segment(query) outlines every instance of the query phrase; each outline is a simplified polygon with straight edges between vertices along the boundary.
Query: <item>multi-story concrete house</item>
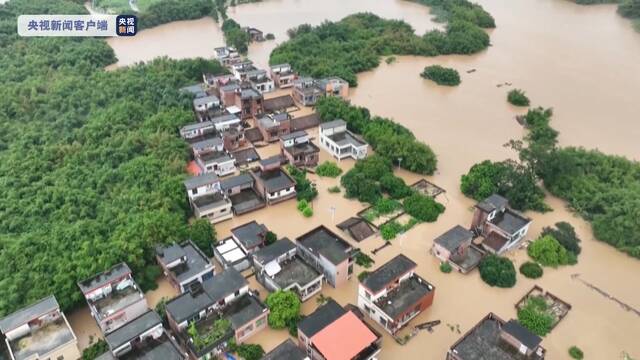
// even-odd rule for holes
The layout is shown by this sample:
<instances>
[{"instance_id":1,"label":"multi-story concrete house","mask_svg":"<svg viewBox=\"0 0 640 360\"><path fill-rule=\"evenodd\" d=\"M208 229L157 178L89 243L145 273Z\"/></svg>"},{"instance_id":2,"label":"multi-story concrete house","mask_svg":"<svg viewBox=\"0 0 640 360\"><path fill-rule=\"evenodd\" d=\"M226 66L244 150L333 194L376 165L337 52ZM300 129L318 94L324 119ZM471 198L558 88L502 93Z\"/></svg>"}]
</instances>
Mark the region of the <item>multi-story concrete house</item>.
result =
<instances>
[{"instance_id":1,"label":"multi-story concrete house","mask_svg":"<svg viewBox=\"0 0 640 360\"><path fill-rule=\"evenodd\" d=\"M190 359L207 359L220 354L225 350L231 340L241 343L266 327L266 320L269 312L265 305L254 295L249 290L248 283L240 273L232 269L228 269L211 279L207 280L201 284L195 284L190 291L179 296L168 302L166 307L168 323L176 334L187 351Z\"/></svg>"},{"instance_id":2,"label":"multi-story concrete house","mask_svg":"<svg viewBox=\"0 0 640 360\"><path fill-rule=\"evenodd\" d=\"M193 107L196 113L200 119L206 118L210 110L211 111L219 110L221 106L221 101L217 96L213 95L209 95L193 99Z\"/></svg>"},{"instance_id":3,"label":"multi-story concrete house","mask_svg":"<svg viewBox=\"0 0 640 360\"><path fill-rule=\"evenodd\" d=\"M215 134L215 128L214 124L210 121L202 121L204 122L199 122L186 125L180 128L180 135L185 139L191 139L196 138L203 137L210 134Z\"/></svg>"},{"instance_id":4,"label":"multi-story concrete house","mask_svg":"<svg viewBox=\"0 0 640 360\"><path fill-rule=\"evenodd\" d=\"M306 263L304 259L296 255L297 251L296 245L287 237L259 250L252 255L254 268L257 281L270 291L290 290L296 293L302 301L306 301L314 295L321 291L322 285L323 275L310 265Z\"/></svg>"},{"instance_id":5,"label":"multi-story concrete house","mask_svg":"<svg viewBox=\"0 0 640 360\"><path fill-rule=\"evenodd\" d=\"M280 137L290 133L291 123L291 116L285 112L266 115L258 119L256 122L257 128L261 131L264 141L269 142L273 142L278 141Z\"/></svg>"},{"instance_id":6,"label":"multi-story concrete house","mask_svg":"<svg viewBox=\"0 0 640 360\"><path fill-rule=\"evenodd\" d=\"M214 192L206 194L194 198L191 203L195 218L205 218L214 224L233 218L233 206L231 201L223 192Z\"/></svg>"},{"instance_id":7,"label":"multi-story concrete house","mask_svg":"<svg viewBox=\"0 0 640 360\"><path fill-rule=\"evenodd\" d=\"M394 334L408 324L408 322L430 306L433 302L435 287L419 276L415 272L417 265L411 260L402 254L395 257L368 275L360 282L358 292L358 307L372 319L382 326L389 333Z\"/></svg>"},{"instance_id":8,"label":"multi-story concrete house","mask_svg":"<svg viewBox=\"0 0 640 360\"><path fill-rule=\"evenodd\" d=\"M258 194L254 188L255 180L251 174L240 174L240 175L227 178L221 181L221 190L227 195L231 201L234 214L238 215L253 211L266 206L264 199Z\"/></svg>"},{"instance_id":9,"label":"multi-story concrete house","mask_svg":"<svg viewBox=\"0 0 640 360\"><path fill-rule=\"evenodd\" d=\"M235 162L233 158L225 151L213 151L211 152L201 153L194 159L202 171L202 173L214 173L218 176L224 176L232 174L236 171Z\"/></svg>"},{"instance_id":10,"label":"multi-story concrete house","mask_svg":"<svg viewBox=\"0 0 640 360\"><path fill-rule=\"evenodd\" d=\"M368 145L359 137L347 130L347 125L345 121L340 119L320 124L319 128L320 138L320 146L330 153L334 157L339 160L350 157L357 160L360 159L364 159L367 155Z\"/></svg>"},{"instance_id":11,"label":"multi-story concrete house","mask_svg":"<svg viewBox=\"0 0 640 360\"><path fill-rule=\"evenodd\" d=\"M448 263L457 270L463 273L467 273L477 267L485 252L472 243L474 233L459 225L457 225L436 238L431 250L432 254L442 261Z\"/></svg>"},{"instance_id":12,"label":"multi-story concrete house","mask_svg":"<svg viewBox=\"0 0 640 360\"><path fill-rule=\"evenodd\" d=\"M323 96L323 92L316 86L315 82L312 78L308 77L302 77L295 80L293 85L292 96L296 102L304 106L314 106L319 98Z\"/></svg>"},{"instance_id":13,"label":"multi-story concrete house","mask_svg":"<svg viewBox=\"0 0 640 360\"><path fill-rule=\"evenodd\" d=\"M161 317L154 311L150 310L105 336L109 351L95 359L98 360L154 359L171 360L186 360L187 356L163 327Z\"/></svg>"},{"instance_id":14,"label":"multi-story concrete house","mask_svg":"<svg viewBox=\"0 0 640 360\"><path fill-rule=\"evenodd\" d=\"M251 84L253 88L260 92L262 94L270 92L275 89L275 85L273 80L269 76L266 70L257 69L247 72L245 75L246 80Z\"/></svg>"},{"instance_id":15,"label":"multi-story concrete house","mask_svg":"<svg viewBox=\"0 0 640 360\"><path fill-rule=\"evenodd\" d=\"M315 167L318 163L320 150L316 145L312 143L308 134L304 131L297 131L280 137L280 143L281 155L287 159L290 164L299 167Z\"/></svg>"},{"instance_id":16,"label":"multi-story concrete house","mask_svg":"<svg viewBox=\"0 0 640 360\"><path fill-rule=\"evenodd\" d=\"M494 314L490 313L451 346L446 355L446 360L472 360L481 359L504 360L541 360L545 358L546 351L540 344L542 339L522 326L515 319L506 322Z\"/></svg>"},{"instance_id":17,"label":"multi-story concrete house","mask_svg":"<svg viewBox=\"0 0 640 360\"><path fill-rule=\"evenodd\" d=\"M509 207L508 200L499 195L495 194L476 205L471 226L471 230L484 237L482 243L482 247L489 252L496 254L501 254L518 246L525 236L531 223L531 219L516 211Z\"/></svg>"},{"instance_id":18,"label":"multi-story concrete house","mask_svg":"<svg viewBox=\"0 0 640 360\"><path fill-rule=\"evenodd\" d=\"M242 61L241 57L235 48L231 47L219 47L214 49L215 53L215 58L224 66L230 66L238 63Z\"/></svg>"},{"instance_id":19,"label":"multi-story concrete house","mask_svg":"<svg viewBox=\"0 0 640 360\"><path fill-rule=\"evenodd\" d=\"M212 134L214 136L208 136L189 139L190 146L195 157L208 153L217 152L221 152L225 150L223 138Z\"/></svg>"},{"instance_id":20,"label":"multi-story concrete house","mask_svg":"<svg viewBox=\"0 0 640 360\"><path fill-rule=\"evenodd\" d=\"M316 86L323 92L325 96L334 96L342 98L347 98L349 94L349 86L348 82L338 77L330 77L326 78L320 79L316 81Z\"/></svg>"},{"instance_id":21,"label":"multi-story concrete house","mask_svg":"<svg viewBox=\"0 0 640 360\"><path fill-rule=\"evenodd\" d=\"M108 270L78 283L78 285L84 296L89 306L92 315L97 322L100 328L105 334L115 330L144 313L148 310L148 305L144 295L134 280L130 268L124 263L119 263Z\"/></svg>"},{"instance_id":22,"label":"multi-story concrete house","mask_svg":"<svg viewBox=\"0 0 640 360\"><path fill-rule=\"evenodd\" d=\"M318 271L323 274L328 283L334 287L338 287L349 280L353 273L353 267L354 257L358 250L352 247L349 243L327 228L322 225L300 236L296 240L297 248L297 254L300 256Z\"/></svg>"},{"instance_id":23,"label":"multi-story concrete house","mask_svg":"<svg viewBox=\"0 0 640 360\"><path fill-rule=\"evenodd\" d=\"M296 197L295 180L280 168L281 160L279 155L273 157L261 160L259 168L251 171L251 175L255 180L255 191L270 205L272 205L287 200L292 199Z\"/></svg>"},{"instance_id":24,"label":"multi-story concrete house","mask_svg":"<svg viewBox=\"0 0 640 360\"><path fill-rule=\"evenodd\" d=\"M279 65L274 65L270 67L271 76L275 83L277 87L282 89L289 88L293 86L296 75L291 68L290 64L277 64Z\"/></svg>"},{"instance_id":25,"label":"multi-story concrete house","mask_svg":"<svg viewBox=\"0 0 640 360\"><path fill-rule=\"evenodd\" d=\"M298 324L298 345L305 350L308 356L313 360L374 360L381 350L382 336L369 326L351 311L347 311L333 300L329 300L326 304L319 307L311 314L303 319Z\"/></svg>"},{"instance_id":26,"label":"multi-story concrete house","mask_svg":"<svg viewBox=\"0 0 640 360\"><path fill-rule=\"evenodd\" d=\"M267 234L269 230L264 224L260 224L254 220L254 221L249 222L231 229L232 238L246 253L250 254L255 252L264 246Z\"/></svg>"},{"instance_id":27,"label":"multi-story concrete house","mask_svg":"<svg viewBox=\"0 0 640 360\"><path fill-rule=\"evenodd\" d=\"M77 344L77 339L65 316L60 310L59 306L54 296L49 296L0 319L0 358L4 358L2 354L6 352L11 360L61 359L75 360L81 357Z\"/></svg>"},{"instance_id":28,"label":"multi-story concrete house","mask_svg":"<svg viewBox=\"0 0 640 360\"><path fill-rule=\"evenodd\" d=\"M179 244L173 244L156 248L156 258L160 266L172 285L182 293L188 290L191 284L195 282L201 283L214 276L214 266L206 255L190 240Z\"/></svg>"},{"instance_id":29,"label":"multi-story concrete house","mask_svg":"<svg viewBox=\"0 0 640 360\"><path fill-rule=\"evenodd\" d=\"M236 92L235 101L235 105L240 109L241 119L257 118L261 116L264 112L263 105L263 98L262 94L258 91L250 87L240 87Z\"/></svg>"}]
</instances>

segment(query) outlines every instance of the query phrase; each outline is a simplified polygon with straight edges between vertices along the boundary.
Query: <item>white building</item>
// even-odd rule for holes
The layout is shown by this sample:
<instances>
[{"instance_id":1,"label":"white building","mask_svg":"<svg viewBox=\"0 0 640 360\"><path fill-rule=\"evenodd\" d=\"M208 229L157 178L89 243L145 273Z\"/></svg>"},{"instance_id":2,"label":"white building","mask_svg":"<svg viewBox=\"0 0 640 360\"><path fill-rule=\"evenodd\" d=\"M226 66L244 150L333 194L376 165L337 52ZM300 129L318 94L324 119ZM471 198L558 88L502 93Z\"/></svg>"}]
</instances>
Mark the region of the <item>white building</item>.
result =
<instances>
[{"instance_id":1,"label":"white building","mask_svg":"<svg viewBox=\"0 0 640 360\"><path fill-rule=\"evenodd\" d=\"M204 97L196 98L193 101L193 105L194 109L198 112L205 112L211 109L219 108L221 104L219 98L213 95L209 95Z\"/></svg>"},{"instance_id":2,"label":"white building","mask_svg":"<svg viewBox=\"0 0 640 360\"><path fill-rule=\"evenodd\" d=\"M347 123L343 120L335 120L320 125L320 145L337 159L341 160L350 157L357 160L365 158L367 154L368 145L362 140L351 132L347 130Z\"/></svg>"},{"instance_id":3,"label":"white building","mask_svg":"<svg viewBox=\"0 0 640 360\"><path fill-rule=\"evenodd\" d=\"M235 173L236 168L235 165L235 160L231 156L224 152L215 151L198 155L196 158L196 162L204 173L214 173L219 176L223 176Z\"/></svg>"}]
</instances>

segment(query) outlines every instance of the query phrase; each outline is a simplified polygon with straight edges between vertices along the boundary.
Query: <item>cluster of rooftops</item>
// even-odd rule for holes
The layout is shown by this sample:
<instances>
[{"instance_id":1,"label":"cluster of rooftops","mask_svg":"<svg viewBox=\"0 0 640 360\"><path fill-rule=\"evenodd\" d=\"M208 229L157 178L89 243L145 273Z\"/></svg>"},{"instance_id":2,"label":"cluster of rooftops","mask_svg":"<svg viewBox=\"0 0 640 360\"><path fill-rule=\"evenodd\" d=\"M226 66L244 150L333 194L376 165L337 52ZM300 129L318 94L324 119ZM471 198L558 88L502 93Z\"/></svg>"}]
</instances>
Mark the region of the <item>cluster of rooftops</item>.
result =
<instances>
[{"instance_id":1,"label":"cluster of rooftops","mask_svg":"<svg viewBox=\"0 0 640 360\"><path fill-rule=\"evenodd\" d=\"M216 271L213 261L192 241L158 247L155 254L157 262L179 295L166 303L166 320L150 308L128 265L122 262L77 284L110 349L98 359L207 359L224 355L232 342L241 343L266 328L270 309L261 301L259 292L251 289L243 273L250 271L267 291L291 290L304 302L320 292L325 283L338 288L352 279L355 258L359 250L322 224L292 240L284 238L268 244L269 230L265 225L252 221L231 229L231 235L217 242L211 249L221 268ZM313 106L320 96L348 96L348 83L339 78L315 79L298 77L288 64L275 65L267 72L242 59L233 48L216 48L216 57L232 74L219 76L203 74L204 83L183 88L182 92L192 95L196 122L182 127L179 134L191 145L193 160L188 167L193 175L184 184L195 217L206 218L215 223L296 197L295 180L281 167L286 164L307 168L318 165L320 147L338 159L367 157L367 143L349 131L343 119L322 123L316 114L295 118L288 112L300 106ZM393 336L434 303L435 286L417 274L417 264L401 253L359 280L356 305L342 306L331 299L299 322L297 339L284 341L262 359L321 360L374 359L381 352L382 335L364 319L368 319ZM431 251L436 257L464 273L471 271L486 253L500 254L520 245L532 221L509 207L507 199L493 195L477 204L469 229L458 225L435 239ZM1 360L75 359L80 357L76 338L54 296L50 296L0 319ZM451 347L447 354L447 360L514 359L543 359L545 354L539 338L513 320L505 322L491 312ZM359 242L375 230L360 218L351 218L338 226ZM255 145L280 142L280 154L261 160ZM265 99L263 95L276 89L291 89L291 94ZM305 129L318 128L319 147Z\"/></svg>"},{"instance_id":2,"label":"cluster of rooftops","mask_svg":"<svg viewBox=\"0 0 640 360\"><path fill-rule=\"evenodd\" d=\"M216 271L214 264L192 241L157 247L156 258L165 275L180 294L166 303L166 321L149 307L127 264L121 263L78 283L93 316L110 349L98 359L207 359L225 354L231 342L241 343L266 328L269 309L261 300L258 292L252 289L242 272L249 269L267 291L292 290L304 302L319 293L325 283L337 288L352 278L354 258L359 251L339 235L322 225L299 236L294 241L283 238L267 245L268 227L253 221L231 229L231 236L212 247L217 259L223 252L227 242L233 243L243 260L220 258L221 269ZM417 273L417 264L401 253L359 280L356 305L341 306L331 299L299 322L297 341L287 340L265 355L264 359L373 359L381 350L382 336L366 319L372 321L393 336L433 303L436 287ZM69 358L79 357L76 337L54 297L50 296L0 320L0 328L8 360L44 359L54 355ZM447 360L514 359L544 359L546 350L540 346L541 339L514 320L504 321L491 312L451 346L447 354ZM529 224L520 214L513 212L520 220L507 220L507 226L497 212L511 211L505 198L493 196L477 205L472 224L473 232L458 225L434 240L434 256L437 247L449 251L450 257L460 253L459 246L466 246L468 238L485 237L487 232L502 231L513 235ZM497 230L476 231L487 226L496 226ZM481 243L468 245L479 249L485 246Z\"/></svg>"}]
</instances>

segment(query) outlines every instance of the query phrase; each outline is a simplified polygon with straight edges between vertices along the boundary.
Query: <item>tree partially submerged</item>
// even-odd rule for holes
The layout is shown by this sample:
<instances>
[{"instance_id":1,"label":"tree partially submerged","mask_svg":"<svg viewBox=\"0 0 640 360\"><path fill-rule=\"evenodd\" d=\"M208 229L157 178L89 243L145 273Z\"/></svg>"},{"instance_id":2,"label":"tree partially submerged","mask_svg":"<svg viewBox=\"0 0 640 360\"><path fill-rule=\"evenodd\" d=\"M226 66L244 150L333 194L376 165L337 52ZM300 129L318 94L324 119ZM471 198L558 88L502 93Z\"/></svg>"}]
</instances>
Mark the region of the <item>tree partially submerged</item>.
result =
<instances>
[{"instance_id":1,"label":"tree partially submerged","mask_svg":"<svg viewBox=\"0 0 640 360\"><path fill-rule=\"evenodd\" d=\"M426 66L420 76L424 78L433 81L438 85L453 86L458 86L461 82L460 76L457 70L443 67L439 65Z\"/></svg>"},{"instance_id":2,"label":"tree partially submerged","mask_svg":"<svg viewBox=\"0 0 640 360\"><path fill-rule=\"evenodd\" d=\"M288 290L286 291L279 290L268 295L265 302L269 308L270 312L268 316L268 323L271 328L276 329L281 329L288 328L292 323L296 323L299 319L300 315L301 302L297 295L293 292Z\"/></svg>"},{"instance_id":3,"label":"tree partially submerged","mask_svg":"<svg viewBox=\"0 0 640 360\"><path fill-rule=\"evenodd\" d=\"M504 288L510 288L514 286L516 282L516 272L513 263L510 259L492 254L489 254L480 261L479 268L480 274L483 281L491 286L494 286Z\"/></svg>"}]
</instances>

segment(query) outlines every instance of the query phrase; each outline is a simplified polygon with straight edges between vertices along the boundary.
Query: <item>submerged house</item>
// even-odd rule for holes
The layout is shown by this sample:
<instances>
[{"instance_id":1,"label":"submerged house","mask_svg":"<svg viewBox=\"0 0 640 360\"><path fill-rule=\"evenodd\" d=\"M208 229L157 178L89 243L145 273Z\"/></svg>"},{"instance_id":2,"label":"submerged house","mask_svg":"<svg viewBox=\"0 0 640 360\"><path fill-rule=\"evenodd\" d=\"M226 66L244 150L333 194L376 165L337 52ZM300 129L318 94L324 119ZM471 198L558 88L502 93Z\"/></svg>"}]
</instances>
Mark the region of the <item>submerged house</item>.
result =
<instances>
[{"instance_id":1,"label":"submerged house","mask_svg":"<svg viewBox=\"0 0 640 360\"><path fill-rule=\"evenodd\" d=\"M276 86L283 89L292 87L296 76L292 69L290 64L277 64L279 65L274 65L270 67L271 76L274 81Z\"/></svg>"},{"instance_id":2,"label":"submerged house","mask_svg":"<svg viewBox=\"0 0 640 360\"><path fill-rule=\"evenodd\" d=\"M229 268L233 268L238 271L243 271L251 267L251 259L250 254L255 252L264 246L268 230L266 226L255 221L252 221L231 229L231 236L218 242L214 249L214 256L222 265L225 269Z\"/></svg>"},{"instance_id":3,"label":"submerged house","mask_svg":"<svg viewBox=\"0 0 640 360\"><path fill-rule=\"evenodd\" d=\"M354 248L346 241L324 226L320 225L312 230L300 236L296 239L297 249L297 254L318 271L323 274L327 282L334 287L338 287L349 280L353 273L353 265L355 256L358 250Z\"/></svg>"},{"instance_id":4,"label":"submerged house","mask_svg":"<svg viewBox=\"0 0 640 360\"><path fill-rule=\"evenodd\" d=\"M338 77L330 77L326 78L320 79L316 81L316 86L322 91L325 96L334 96L342 98L347 98L349 94L349 83L346 81Z\"/></svg>"},{"instance_id":5,"label":"submerged house","mask_svg":"<svg viewBox=\"0 0 640 360\"><path fill-rule=\"evenodd\" d=\"M214 266L206 255L190 240L180 244L173 244L165 246L159 246L156 250L156 258L160 266L172 285L182 293L188 290L191 284L195 282L201 283L214 276Z\"/></svg>"},{"instance_id":6,"label":"submerged house","mask_svg":"<svg viewBox=\"0 0 640 360\"><path fill-rule=\"evenodd\" d=\"M359 137L347 130L347 125L345 121L339 119L336 120L320 124L319 128L320 138L320 146L330 153L331 155L339 160L350 157L356 160L365 158L367 155L368 144Z\"/></svg>"},{"instance_id":7,"label":"submerged house","mask_svg":"<svg viewBox=\"0 0 640 360\"><path fill-rule=\"evenodd\" d=\"M546 351L541 345L541 338L519 324L516 320L504 321L494 314L490 313L451 346L446 355L446 360L476 360L481 359L504 360L544 360Z\"/></svg>"},{"instance_id":8,"label":"submerged house","mask_svg":"<svg viewBox=\"0 0 640 360\"><path fill-rule=\"evenodd\" d=\"M298 345L303 348L312 360L374 360L381 350L382 336L370 327L351 311L346 310L331 298L327 303L319 307L312 313L298 322Z\"/></svg>"},{"instance_id":9,"label":"submerged house","mask_svg":"<svg viewBox=\"0 0 640 360\"><path fill-rule=\"evenodd\" d=\"M257 70L248 71L245 75L245 79L251 84L253 88L260 92L262 94L270 92L275 89L275 85L273 80L269 76L266 70L256 69Z\"/></svg>"},{"instance_id":10,"label":"submerged house","mask_svg":"<svg viewBox=\"0 0 640 360\"><path fill-rule=\"evenodd\" d=\"M223 192L211 192L197 197L192 200L191 203L194 215L197 218L205 218L214 224L233 218L232 202Z\"/></svg>"},{"instance_id":11,"label":"submerged house","mask_svg":"<svg viewBox=\"0 0 640 360\"><path fill-rule=\"evenodd\" d=\"M316 85L314 79L307 77L302 77L294 80L292 95L295 101L300 104L304 106L314 106L319 98L323 96L323 92Z\"/></svg>"},{"instance_id":12,"label":"submerged house","mask_svg":"<svg viewBox=\"0 0 640 360\"><path fill-rule=\"evenodd\" d=\"M232 47L219 47L214 49L215 53L215 58L224 66L230 66L238 63L242 61L241 57L236 49Z\"/></svg>"},{"instance_id":13,"label":"submerged house","mask_svg":"<svg viewBox=\"0 0 640 360\"><path fill-rule=\"evenodd\" d=\"M203 173L214 173L219 176L224 176L236 172L235 161L226 151L212 151L210 152L202 153L196 156L195 160Z\"/></svg>"},{"instance_id":14,"label":"submerged house","mask_svg":"<svg viewBox=\"0 0 640 360\"><path fill-rule=\"evenodd\" d=\"M258 194L254 188L255 184L255 179L249 174L241 174L236 176L230 177L222 180L220 185L223 192L228 196L232 203L232 208L235 215L239 215L262 208L266 206L264 199Z\"/></svg>"},{"instance_id":15,"label":"submerged house","mask_svg":"<svg viewBox=\"0 0 640 360\"><path fill-rule=\"evenodd\" d=\"M178 346L174 339L167 333L162 324L162 318L154 311L150 310L132 320L125 325L105 336L105 340L109 348L108 352L98 357L96 360L137 359L187 360L187 357Z\"/></svg>"},{"instance_id":16,"label":"submerged house","mask_svg":"<svg viewBox=\"0 0 640 360\"><path fill-rule=\"evenodd\" d=\"M509 207L508 200L498 194L494 194L476 205L471 226L471 230L484 238L481 244L486 251L496 254L501 254L519 245L526 235L532 220L519 212Z\"/></svg>"},{"instance_id":17,"label":"submerged house","mask_svg":"<svg viewBox=\"0 0 640 360\"><path fill-rule=\"evenodd\" d=\"M467 273L472 270L478 265L485 252L472 243L474 236L472 232L459 225L457 225L435 239L431 252L440 260L449 264L460 272Z\"/></svg>"},{"instance_id":18,"label":"submerged house","mask_svg":"<svg viewBox=\"0 0 640 360\"><path fill-rule=\"evenodd\" d=\"M217 276L193 287L190 291L168 302L166 307L168 322L189 354L189 359L208 359L219 355L226 350L232 340L237 343L241 343L266 327L267 319L269 312L267 308L258 298L249 291L248 284L242 275L230 268Z\"/></svg>"},{"instance_id":19,"label":"submerged house","mask_svg":"<svg viewBox=\"0 0 640 360\"><path fill-rule=\"evenodd\" d=\"M279 155L259 161L260 167L251 171L251 175L254 179L256 192L270 205L272 205L287 200L296 198L295 180L280 168L281 160Z\"/></svg>"},{"instance_id":20,"label":"submerged house","mask_svg":"<svg viewBox=\"0 0 640 360\"><path fill-rule=\"evenodd\" d=\"M435 287L415 273L417 264L402 254L395 257L368 275L360 282L358 290L358 307L372 319L382 326L389 333L394 334L408 324L408 322L432 305L435 292Z\"/></svg>"},{"instance_id":21,"label":"submerged house","mask_svg":"<svg viewBox=\"0 0 640 360\"><path fill-rule=\"evenodd\" d=\"M290 239L284 238L253 253L253 265L258 282L270 291L286 290L290 290L296 293L302 301L306 301L314 295L321 291L322 285L323 275L310 265L302 258L297 255L297 247Z\"/></svg>"},{"instance_id":22,"label":"submerged house","mask_svg":"<svg viewBox=\"0 0 640 360\"><path fill-rule=\"evenodd\" d=\"M78 359L81 355L77 345L77 339L65 316L62 312L54 296L52 295L19 310L0 319L0 358L3 358L2 354L6 352L11 360L57 359L66 359L73 360Z\"/></svg>"},{"instance_id":23,"label":"submerged house","mask_svg":"<svg viewBox=\"0 0 640 360\"><path fill-rule=\"evenodd\" d=\"M320 149L314 144L311 141L308 134L304 131L297 131L280 137L280 143L281 155L287 159L290 164L299 167L315 167L318 163Z\"/></svg>"},{"instance_id":24,"label":"submerged house","mask_svg":"<svg viewBox=\"0 0 640 360\"><path fill-rule=\"evenodd\" d=\"M264 141L269 142L276 142L280 137L290 133L291 123L291 116L285 112L267 115L260 118L255 122L262 135Z\"/></svg>"},{"instance_id":25,"label":"submerged house","mask_svg":"<svg viewBox=\"0 0 640 360\"><path fill-rule=\"evenodd\" d=\"M132 272L126 263L119 263L108 270L78 283L78 285L84 296L89 306L92 315L98 324L103 333L108 333L117 329L133 319L145 313L148 309L148 305L143 293L133 279Z\"/></svg>"},{"instance_id":26,"label":"submerged house","mask_svg":"<svg viewBox=\"0 0 640 360\"><path fill-rule=\"evenodd\" d=\"M299 347L290 339L287 339L272 350L264 355L261 360L310 360L306 353Z\"/></svg>"}]
</instances>

